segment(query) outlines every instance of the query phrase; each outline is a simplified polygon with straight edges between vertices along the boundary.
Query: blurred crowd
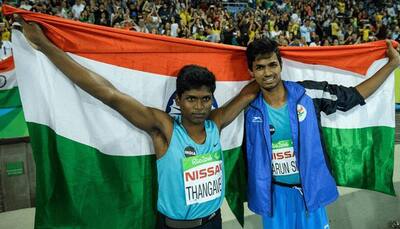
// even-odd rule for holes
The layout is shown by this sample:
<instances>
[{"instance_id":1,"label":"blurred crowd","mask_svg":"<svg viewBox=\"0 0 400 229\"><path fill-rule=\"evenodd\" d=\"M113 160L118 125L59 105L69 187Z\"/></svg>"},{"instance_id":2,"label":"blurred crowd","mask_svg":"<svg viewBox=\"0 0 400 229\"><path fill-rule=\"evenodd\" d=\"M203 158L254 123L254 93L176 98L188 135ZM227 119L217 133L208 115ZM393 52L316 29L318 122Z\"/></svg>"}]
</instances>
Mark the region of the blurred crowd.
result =
<instances>
[{"instance_id":1,"label":"blurred crowd","mask_svg":"<svg viewBox=\"0 0 400 229\"><path fill-rule=\"evenodd\" d=\"M399 18L400 0L367 0L363 1L347 0L253 0L243 1L189 0L35 0L31 1L21 0L17 6L23 9L57 16L83 22L141 32L213 42L244 46L255 39L266 37L276 39L280 45L301 46L317 46L355 44L388 38L395 40L400 40ZM7 39L8 35L2 35L2 40ZM2 26L2 33L6 31L6 26Z\"/></svg>"}]
</instances>

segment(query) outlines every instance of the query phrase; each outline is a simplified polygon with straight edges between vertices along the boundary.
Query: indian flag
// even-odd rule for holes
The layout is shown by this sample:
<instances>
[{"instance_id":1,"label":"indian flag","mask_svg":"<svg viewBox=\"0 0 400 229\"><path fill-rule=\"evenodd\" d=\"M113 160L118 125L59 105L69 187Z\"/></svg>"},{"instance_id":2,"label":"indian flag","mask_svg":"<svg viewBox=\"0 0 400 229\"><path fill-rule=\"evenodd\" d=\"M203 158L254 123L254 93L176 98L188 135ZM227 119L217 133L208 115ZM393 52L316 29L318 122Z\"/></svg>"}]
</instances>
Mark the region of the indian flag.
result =
<instances>
[{"instance_id":1,"label":"indian flag","mask_svg":"<svg viewBox=\"0 0 400 229\"><path fill-rule=\"evenodd\" d=\"M57 227L70 228L82 227L89 228L154 228L155 220L157 187L155 158L149 136L129 123L117 113L73 84L40 52L32 48L20 32L13 30L13 48L20 93L28 126L37 168L37 200L35 226L39 228ZM238 93L250 78L247 69L244 48L151 35L69 21L60 18L18 10L7 7L8 13L19 12L26 20L41 23L48 38L83 66L102 75L120 90L139 100L144 104L173 114L180 111L173 100L175 89L175 76L180 68L187 64L196 64L204 66L214 72L218 79L214 107L221 106ZM361 115L348 126L329 117L324 121L326 137L334 167L334 172L340 185L347 185L393 193L391 179L393 167L393 147L394 119L384 122L380 117L374 125L363 110ZM327 80L340 78L340 84L352 84L363 81L376 69L384 63L385 44L381 42L354 47L342 47L335 50L343 56L332 56L329 48L310 49L288 48L281 50L285 58L283 77L296 74L301 78L325 76ZM241 148L243 136L243 115L240 116L222 131L221 140L225 162L226 188L226 198L239 221L243 222L243 204L246 194L245 170ZM380 101L379 106L393 117L393 85L390 78L382 88L389 88L376 93L367 103L376 95ZM374 117L383 116L383 111L368 104L346 113L343 119L356 117L356 109L367 109L369 114L376 113ZM366 75L349 67L361 63ZM335 60L347 61L347 66L335 64ZM354 180L345 175L350 169ZM373 178L368 177L373 172L378 175ZM361 60L367 55L371 61ZM382 98L379 93L388 93ZM361 61L353 63L351 58ZM352 77L359 81L351 81Z\"/></svg>"},{"instance_id":2,"label":"indian flag","mask_svg":"<svg viewBox=\"0 0 400 229\"><path fill-rule=\"evenodd\" d=\"M44 54L32 48L20 31L13 31L13 48L20 93L29 130L36 165L37 179L35 227L40 228L58 227L71 228L155 228L157 183L156 160L150 137L144 132L133 126L119 114L82 90L68 80L48 59ZM102 75L120 90L132 96L147 106L154 107L173 114L180 113L175 101L175 76L180 68L188 64L197 64L209 68L218 78L214 107L220 107L238 93L250 78L244 61L245 55L242 48L225 46L144 34L68 21L46 15L29 13L23 15L25 19L37 21L45 26L46 33L56 45L68 53L72 58L85 67ZM226 199L241 222L243 222L243 203L245 199L245 172L241 147L243 136L243 114L222 131L221 138L225 162Z\"/></svg>"},{"instance_id":3,"label":"indian flag","mask_svg":"<svg viewBox=\"0 0 400 229\"><path fill-rule=\"evenodd\" d=\"M27 137L28 135L28 131L27 127L22 110L22 106L18 89L17 80L15 72L13 58L11 56L1 61L0 62L0 140L6 140L18 138Z\"/></svg>"}]
</instances>

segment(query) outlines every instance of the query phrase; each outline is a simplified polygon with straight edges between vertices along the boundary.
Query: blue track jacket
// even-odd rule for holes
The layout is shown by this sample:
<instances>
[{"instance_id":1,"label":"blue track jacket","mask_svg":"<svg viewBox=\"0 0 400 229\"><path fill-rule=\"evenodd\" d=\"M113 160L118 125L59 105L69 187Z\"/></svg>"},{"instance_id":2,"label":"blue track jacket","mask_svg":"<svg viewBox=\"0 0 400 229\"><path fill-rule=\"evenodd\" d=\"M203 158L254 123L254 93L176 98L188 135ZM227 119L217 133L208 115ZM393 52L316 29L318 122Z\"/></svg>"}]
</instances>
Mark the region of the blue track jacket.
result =
<instances>
[{"instance_id":1,"label":"blue track jacket","mask_svg":"<svg viewBox=\"0 0 400 229\"><path fill-rule=\"evenodd\" d=\"M335 182L328 168L325 157L323 141L321 140L320 115L321 111L327 114L333 113L337 110L346 111L357 105L361 105L365 104L364 100L355 88L351 88L329 84L325 82L305 81L297 83L284 81L284 85L287 91L287 100L294 151L297 160L306 207L308 211L312 211L329 204L337 199L338 193ZM267 215L272 216L272 171L271 167L272 145L267 111L263 99L261 91L259 95L251 104L245 114L246 145L248 168L248 206L254 212L261 215Z\"/></svg>"}]
</instances>

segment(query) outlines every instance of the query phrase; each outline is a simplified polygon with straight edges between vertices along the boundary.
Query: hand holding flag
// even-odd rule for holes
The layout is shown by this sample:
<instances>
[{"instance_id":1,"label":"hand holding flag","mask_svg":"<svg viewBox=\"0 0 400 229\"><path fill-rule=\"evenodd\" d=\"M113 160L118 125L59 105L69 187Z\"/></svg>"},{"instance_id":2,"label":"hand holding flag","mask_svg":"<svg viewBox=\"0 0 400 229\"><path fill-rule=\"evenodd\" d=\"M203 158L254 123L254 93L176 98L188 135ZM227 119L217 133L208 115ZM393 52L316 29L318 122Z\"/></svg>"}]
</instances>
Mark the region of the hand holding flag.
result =
<instances>
[{"instance_id":1,"label":"hand holding flag","mask_svg":"<svg viewBox=\"0 0 400 229\"><path fill-rule=\"evenodd\" d=\"M392 64L394 68L397 68L400 64L400 57L399 53L400 49L400 47L397 43L397 49L394 48L391 40L386 40L387 50L386 54L389 59L389 63L391 66Z\"/></svg>"},{"instance_id":2,"label":"hand holding flag","mask_svg":"<svg viewBox=\"0 0 400 229\"><path fill-rule=\"evenodd\" d=\"M385 65L380 69L372 76L368 79L364 81L360 84L356 86L357 89L362 96L366 99L376 91L399 65L400 63L400 59L399 54L395 48L393 46L391 41L390 40L386 40L387 49L386 54L389 60L386 65Z\"/></svg>"},{"instance_id":3,"label":"hand holding flag","mask_svg":"<svg viewBox=\"0 0 400 229\"><path fill-rule=\"evenodd\" d=\"M16 14L14 14L14 18L16 22L18 22L21 26L22 31L25 36L33 47L38 50L45 44L52 44L44 34L41 28L37 23L33 22L26 22L20 15Z\"/></svg>"}]
</instances>

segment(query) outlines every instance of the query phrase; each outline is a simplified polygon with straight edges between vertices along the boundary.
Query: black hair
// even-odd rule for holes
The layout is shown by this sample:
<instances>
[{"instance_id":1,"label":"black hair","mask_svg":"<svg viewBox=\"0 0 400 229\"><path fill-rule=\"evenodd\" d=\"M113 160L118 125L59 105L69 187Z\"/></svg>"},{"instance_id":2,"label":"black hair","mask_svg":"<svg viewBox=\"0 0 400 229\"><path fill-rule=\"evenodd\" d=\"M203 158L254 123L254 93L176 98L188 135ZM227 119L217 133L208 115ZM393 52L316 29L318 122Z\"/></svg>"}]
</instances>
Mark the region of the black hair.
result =
<instances>
[{"instance_id":1,"label":"black hair","mask_svg":"<svg viewBox=\"0 0 400 229\"><path fill-rule=\"evenodd\" d=\"M210 72L207 68L196 65L185 65L179 72L177 76L176 85L176 91L179 98L185 91L193 89L198 89L204 86L208 87L211 93L214 93L216 87L215 76L212 72Z\"/></svg>"},{"instance_id":2,"label":"black hair","mask_svg":"<svg viewBox=\"0 0 400 229\"><path fill-rule=\"evenodd\" d=\"M267 38L263 38L261 39L255 40L249 44L246 50L247 61L248 65L248 69L252 71L252 67L253 63L258 56L262 55L275 53L279 62L280 66L282 66L282 61L280 53L278 46L278 43L274 40Z\"/></svg>"}]
</instances>

